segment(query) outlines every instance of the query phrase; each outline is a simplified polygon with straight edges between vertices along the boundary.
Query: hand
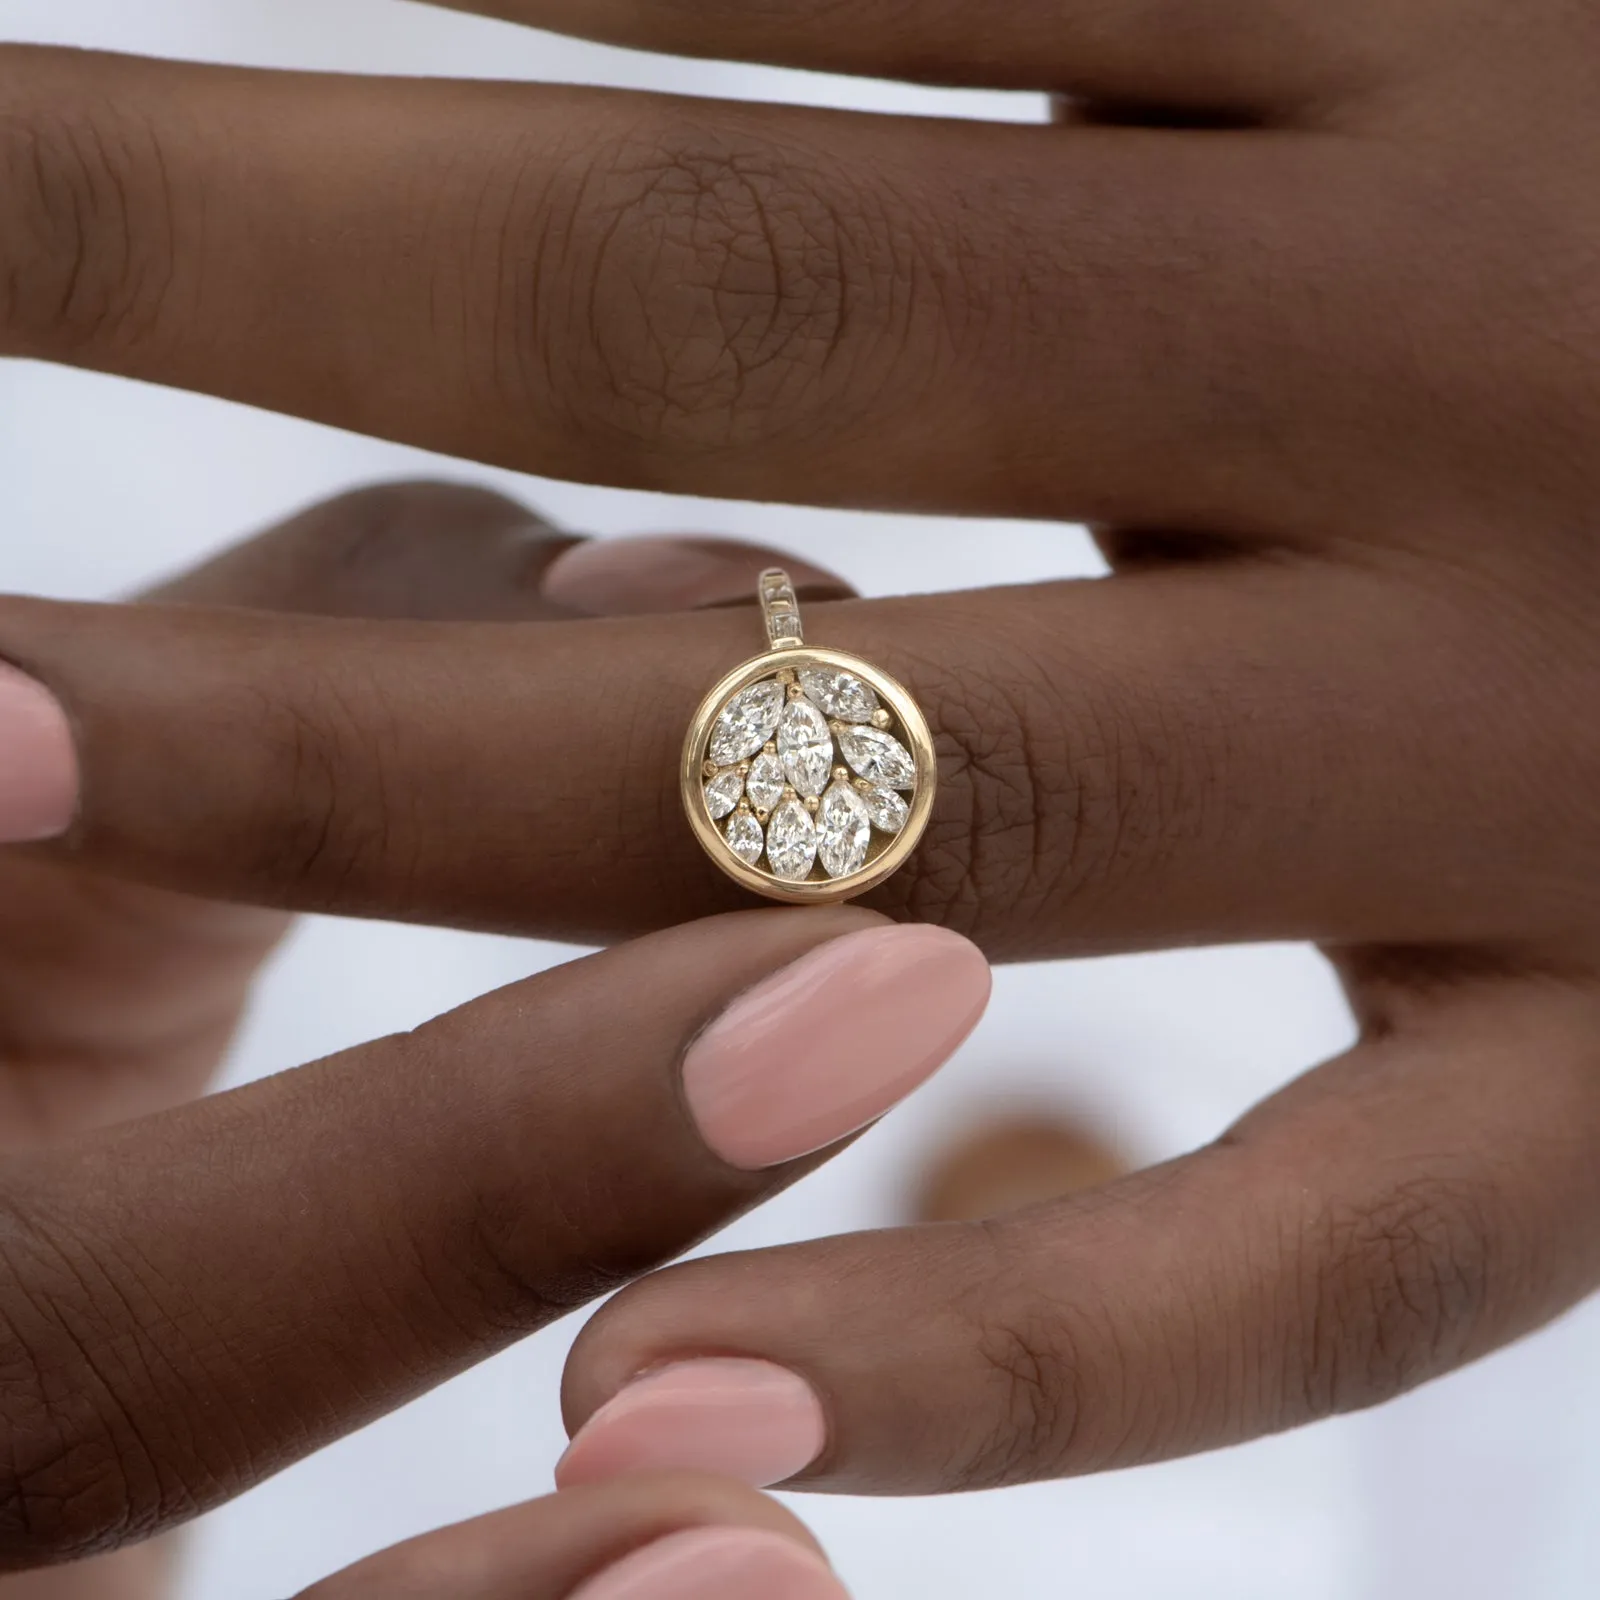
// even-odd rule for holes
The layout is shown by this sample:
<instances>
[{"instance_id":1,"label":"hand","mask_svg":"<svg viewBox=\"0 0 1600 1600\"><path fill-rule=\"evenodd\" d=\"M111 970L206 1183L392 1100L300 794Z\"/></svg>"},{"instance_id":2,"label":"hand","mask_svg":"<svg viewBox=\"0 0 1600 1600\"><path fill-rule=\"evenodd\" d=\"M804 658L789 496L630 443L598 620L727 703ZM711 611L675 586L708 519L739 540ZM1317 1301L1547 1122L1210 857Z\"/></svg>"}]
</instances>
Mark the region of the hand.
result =
<instances>
[{"instance_id":1,"label":"hand","mask_svg":"<svg viewBox=\"0 0 1600 1600\"><path fill-rule=\"evenodd\" d=\"M118 880L67 859L47 861L5 851L0 864L0 1147L13 1155L48 1148L89 1130L183 1103L205 1087L235 1029L253 974L288 925L282 914L204 901ZM549 560L574 543L497 495L418 483L353 494L311 510L150 593L149 602L229 604L305 614L538 618L559 614L539 596L539 579ZM105 1600L166 1592L171 1551L160 1541L115 1556L0 1582L6 1600ZM12 738L0 768L0 808L10 806L14 832L32 832L24 812L59 802Z\"/></svg>"},{"instance_id":2,"label":"hand","mask_svg":"<svg viewBox=\"0 0 1600 1600\"><path fill-rule=\"evenodd\" d=\"M514 986L409 1034L192 1106L232 1032L252 971L282 930L284 919L126 882L114 848L93 860L73 849L0 851L0 1139L5 1272L0 1275L0 1417L9 1450L0 1478L0 1567L8 1600L157 1594L162 1564L140 1552L47 1574L34 1569L127 1545L174 1526L689 1244L793 1177L926 1076L977 1019L988 971L972 946L939 930L890 928L869 912L749 914L691 925ZM541 574L572 542L496 495L417 484L344 497L223 556L143 605L97 610L97 620L199 647L230 663L241 695L220 723L277 700L274 658L253 645L261 628L345 629L353 618L517 618L516 637L561 612L540 595ZM479 1573L439 1595L565 1594L609 1552L622 1552L647 1524L767 1518L746 1496L676 1491L622 1498L604 1495L514 1518L416 1556L420 1569ZM50 829L50 811L98 788L99 772L76 761L74 729L33 678L0 666L0 824L13 838ZM225 852L267 861L302 847L269 789L365 792L384 759L379 725L350 725L348 748L319 745L312 725L288 725L255 794L238 788ZM839 1070L843 1026L882 1033L875 1074ZM793 1579L795 1596L838 1594L811 1563ZM119 688L74 708L115 723ZM393 1593L349 1574L329 1594ZM198 755L212 740L199 725L171 732ZM145 685L182 718L182 686ZM168 818L176 851L199 813ZM327 679L325 711L339 704L340 679ZM212 744L219 777L232 757Z\"/></svg>"},{"instance_id":3,"label":"hand","mask_svg":"<svg viewBox=\"0 0 1600 1600\"><path fill-rule=\"evenodd\" d=\"M299 1600L555 1600L834 1600L848 1600L809 1534L788 1512L747 1490L718 1480L639 1475L607 1488L574 1491L438 1532L369 1559L306 1592Z\"/></svg>"},{"instance_id":4,"label":"hand","mask_svg":"<svg viewBox=\"0 0 1600 1600\"><path fill-rule=\"evenodd\" d=\"M1600 1282L1597 904L1595 546L1597 388L1594 12L1569 0L1320 6L1301 0L986 8L867 3L838 18L811 5L558 7L527 0L517 16L608 29L619 39L893 73L1071 90L1067 127L989 127L516 86L332 80L13 50L4 61L3 340L11 350L190 386L509 465L658 489L1094 520L1119 571L1111 582L812 611L813 633L909 678L942 740L941 808L916 862L877 903L963 929L1012 958L1271 936L1321 940L1350 979L1364 1041L1249 1116L1211 1149L1088 1199L997 1223L836 1241L667 1273L611 1306L577 1352L567 1400L577 1424L659 1359L736 1353L798 1375L815 1402L763 1369L675 1377L676 1451L726 1453L692 1402L726 1380L829 1424L819 1452L741 1465L827 1487L936 1490L1090 1470L1205 1448L1383 1399L1540 1325ZM73 710L86 780L73 848L172 888L595 937L733 903L681 829L669 780L684 719L713 676L748 650L744 617L639 618L543 632L251 623L252 657L273 661L275 700L253 699L243 663L212 673L206 620L182 635L75 608L9 605L0 644ZM642 1389L573 1456L569 1478L663 1452ZM377 729L382 758L335 791L315 763ZM311 752L295 783L271 785L276 749ZM252 853L242 815L295 848Z\"/></svg>"},{"instance_id":5,"label":"hand","mask_svg":"<svg viewBox=\"0 0 1600 1600\"><path fill-rule=\"evenodd\" d=\"M0 858L0 1032L0 1148L27 1149L189 1099L206 1084L234 1030L254 973L287 926L282 914L185 897L120 881L64 855L47 861L10 851ZM567 614L542 599L539 580L550 561L575 543L498 495L444 485L407 484L355 493L310 510L147 594L148 603L235 606L299 615L542 619ZM72 800L46 769L31 771L15 735L0 773L0 807L8 810L12 838L50 830L49 809ZM12 690L27 707L31 691L11 673Z\"/></svg>"}]
</instances>

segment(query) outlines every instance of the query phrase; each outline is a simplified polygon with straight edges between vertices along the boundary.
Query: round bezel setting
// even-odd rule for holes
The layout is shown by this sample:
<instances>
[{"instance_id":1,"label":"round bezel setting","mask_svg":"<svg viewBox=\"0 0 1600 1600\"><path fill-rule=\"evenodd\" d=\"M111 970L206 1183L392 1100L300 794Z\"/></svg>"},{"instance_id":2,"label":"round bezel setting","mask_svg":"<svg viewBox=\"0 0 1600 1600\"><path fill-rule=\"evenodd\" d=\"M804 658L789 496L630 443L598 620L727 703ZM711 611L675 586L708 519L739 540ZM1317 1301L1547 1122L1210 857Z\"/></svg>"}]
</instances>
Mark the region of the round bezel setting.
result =
<instances>
[{"instance_id":1,"label":"round bezel setting","mask_svg":"<svg viewBox=\"0 0 1600 1600\"><path fill-rule=\"evenodd\" d=\"M937 780L936 754L927 721L905 687L870 663L849 653L797 643L769 650L729 672L704 698L691 722L682 751L681 790L686 815L704 851L727 875L757 894L791 904L836 903L859 896L883 882L904 864L921 839L932 811ZM827 710L801 687L803 673L844 673L870 690L878 709L872 718L823 716L832 755L823 763L817 717L796 714L784 732L790 743L781 755L772 737L734 762L713 759L711 749L725 709L744 692L768 681L781 686L784 710L794 704ZM729 806L734 771L764 761L759 792L764 799L774 795L772 765L781 761L788 779L775 806L756 808L747 791ZM808 839L818 847L804 876L782 876L768 851L774 821L784 830L776 853L791 872L805 863ZM764 848L751 859L736 852L727 835L731 824L747 852L754 842L751 821L761 828ZM770 719L771 695L753 696L760 729ZM823 861L851 861L862 854L860 867L833 875ZM869 804L863 806L830 792L842 785ZM896 749L908 753L914 771L908 782ZM888 831L879 818L902 819L896 831ZM873 782L880 758L890 776ZM828 819L828 852L821 843L823 817ZM863 827L869 828L863 855L859 839ZM724 722L723 755L731 748Z\"/></svg>"}]
</instances>

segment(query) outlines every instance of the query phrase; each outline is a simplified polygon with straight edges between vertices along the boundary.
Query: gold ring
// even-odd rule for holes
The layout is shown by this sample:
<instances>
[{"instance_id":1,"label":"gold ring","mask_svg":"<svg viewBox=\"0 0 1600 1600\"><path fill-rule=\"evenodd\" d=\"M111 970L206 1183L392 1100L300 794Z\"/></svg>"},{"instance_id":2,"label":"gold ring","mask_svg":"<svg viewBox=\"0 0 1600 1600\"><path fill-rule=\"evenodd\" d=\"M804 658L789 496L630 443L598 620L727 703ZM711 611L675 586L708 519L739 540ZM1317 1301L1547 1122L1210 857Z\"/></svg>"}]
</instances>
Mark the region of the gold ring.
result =
<instances>
[{"instance_id":1,"label":"gold ring","mask_svg":"<svg viewBox=\"0 0 1600 1600\"><path fill-rule=\"evenodd\" d=\"M700 702L684 743L681 774L682 799L692 830L710 857L728 876L761 895L791 903L835 903L861 894L887 879L913 852L931 815L937 779L934 745L926 719L906 688L870 663L844 652L805 646L794 587L787 573L775 569L762 573L758 589L769 648L728 673Z\"/></svg>"}]
</instances>

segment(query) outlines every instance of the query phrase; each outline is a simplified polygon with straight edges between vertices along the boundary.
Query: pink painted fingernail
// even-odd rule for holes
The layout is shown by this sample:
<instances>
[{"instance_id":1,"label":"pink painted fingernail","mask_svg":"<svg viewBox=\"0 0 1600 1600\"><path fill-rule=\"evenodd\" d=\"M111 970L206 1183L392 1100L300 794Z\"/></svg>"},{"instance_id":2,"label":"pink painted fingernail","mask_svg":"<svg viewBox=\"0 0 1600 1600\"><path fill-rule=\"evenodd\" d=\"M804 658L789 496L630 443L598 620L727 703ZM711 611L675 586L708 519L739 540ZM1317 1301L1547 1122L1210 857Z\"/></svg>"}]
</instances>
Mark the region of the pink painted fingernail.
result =
<instances>
[{"instance_id":1,"label":"pink painted fingernail","mask_svg":"<svg viewBox=\"0 0 1600 1600\"><path fill-rule=\"evenodd\" d=\"M66 830L76 809L79 784L78 765L70 726L61 705L41 684L9 665L0 662L0 844L32 842L55 837Z\"/></svg>"},{"instance_id":2,"label":"pink painted fingernail","mask_svg":"<svg viewBox=\"0 0 1600 1600\"><path fill-rule=\"evenodd\" d=\"M848 1594L822 1559L791 1540L765 1530L714 1527L684 1530L641 1548L576 1590L570 1600L848 1600Z\"/></svg>"},{"instance_id":3,"label":"pink painted fingernail","mask_svg":"<svg viewBox=\"0 0 1600 1600\"><path fill-rule=\"evenodd\" d=\"M544 598L570 610L594 616L664 613L754 600L758 574L774 560L771 552L731 541L669 537L592 539L568 548L546 568L541 587ZM824 587L849 592L839 579L810 564L790 562L789 569L798 587Z\"/></svg>"},{"instance_id":4,"label":"pink painted fingernail","mask_svg":"<svg viewBox=\"0 0 1600 1600\"><path fill-rule=\"evenodd\" d=\"M973 943L944 929L912 925L869 929L828 942L740 996L693 1042L684 1060L683 1081L688 1106L709 1146L731 1166L757 1171L801 1157L847 1137L876 1120L934 1073L970 1034L986 1007L992 982L987 962Z\"/></svg>"},{"instance_id":5,"label":"pink painted fingernail","mask_svg":"<svg viewBox=\"0 0 1600 1600\"><path fill-rule=\"evenodd\" d=\"M823 1407L809 1384L795 1372L763 1361L733 1358L706 1358L663 1367L634 1380L591 1417L575 1437L555 1470L558 1486L565 1488L655 1469L697 1470L733 1478L761 1489L788 1480L818 1459L827 1438Z\"/></svg>"}]
</instances>

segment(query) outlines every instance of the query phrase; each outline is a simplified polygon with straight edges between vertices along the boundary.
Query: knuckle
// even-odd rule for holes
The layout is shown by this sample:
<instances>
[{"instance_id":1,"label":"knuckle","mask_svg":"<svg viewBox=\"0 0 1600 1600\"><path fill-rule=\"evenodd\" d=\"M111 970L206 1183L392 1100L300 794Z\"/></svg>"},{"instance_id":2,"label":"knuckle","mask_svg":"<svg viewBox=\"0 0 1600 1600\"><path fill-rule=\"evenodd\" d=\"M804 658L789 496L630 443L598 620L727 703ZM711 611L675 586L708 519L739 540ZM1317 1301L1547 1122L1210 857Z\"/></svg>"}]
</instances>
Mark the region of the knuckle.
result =
<instances>
[{"instance_id":1,"label":"knuckle","mask_svg":"<svg viewBox=\"0 0 1600 1600\"><path fill-rule=\"evenodd\" d=\"M783 438L812 440L852 425L851 382L882 355L898 244L886 211L853 179L813 152L670 119L616 137L573 169L569 204L553 208L570 219L564 282L537 286L541 299L555 293L571 307L558 340L543 339L529 383L561 400L567 428L637 449L645 460L656 450L715 452Z\"/></svg>"},{"instance_id":2,"label":"knuckle","mask_svg":"<svg viewBox=\"0 0 1600 1600\"><path fill-rule=\"evenodd\" d=\"M530 514L516 502L493 491L463 483L429 480L381 482L350 490L323 503L290 525L307 557L331 573L359 575L371 569L387 568L419 549L453 548L463 526L494 525L531 521Z\"/></svg>"},{"instance_id":3,"label":"knuckle","mask_svg":"<svg viewBox=\"0 0 1600 1600\"><path fill-rule=\"evenodd\" d=\"M1113 923L1128 882L1201 829L1215 829L1216 797L1227 780L1228 751L1201 733L1220 724L1209 708L1171 707L1123 682L1097 680L1092 668L1079 672L990 638L981 648L915 660L914 691L936 725L940 790L935 815L916 853L886 886L879 903L892 912L949 926L976 938L995 954L1068 955L1077 951L1071 924L1074 909L1092 907L1101 942Z\"/></svg>"},{"instance_id":4,"label":"knuckle","mask_svg":"<svg viewBox=\"0 0 1600 1600\"><path fill-rule=\"evenodd\" d=\"M357 489L309 507L163 586L154 597L321 616L385 619L462 621L528 615L536 612L539 576L553 553L568 542L522 504L496 492L463 483L421 480L378 483Z\"/></svg>"},{"instance_id":5,"label":"knuckle","mask_svg":"<svg viewBox=\"0 0 1600 1600\"><path fill-rule=\"evenodd\" d=\"M374 884L403 896L416 867L399 847L403 832L397 812L405 788L389 775L398 771L398 729L376 674L365 672L359 657L347 652L336 673L302 674L290 692L260 691L257 714L263 729L271 776L263 788L262 816L248 836L260 842L252 874L284 898L309 906L344 904Z\"/></svg>"},{"instance_id":6,"label":"knuckle","mask_svg":"<svg viewBox=\"0 0 1600 1600\"><path fill-rule=\"evenodd\" d=\"M138 1395L149 1379L140 1347L112 1336L97 1311L94 1284L100 1274L92 1248L71 1235L29 1220L8 1203L0 1220L0 1259L6 1286L0 1297L0 1419L9 1445L0 1472L0 1570L14 1571L95 1554L139 1539L195 1509L187 1491L176 1484L140 1428Z\"/></svg>"},{"instance_id":7,"label":"knuckle","mask_svg":"<svg viewBox=\"0 0 1600 1600\"><path fill-rule=\"evenodd\" d=\"M927 662L916 687L923 704L936 709L940 804L918 850L884 890L895 910L988 940L992 936L1038 952L1041 929L1057 945L1062 906L1099 873L1123 807L1119 791L1131 779L1112 756L1098 762L1087 756L1083 713L1030 664L989 653L981 672Z\"/></svg>"},{"instance_id":8,"label":"knuckle","mask_svg":"<svg viewBox=\"0 0 1600 1600\"><path fill-rule=\"evenodd\" d=\"M974 1277L981 1285L960 1310L972 1329L971 1345L988 1387L983 1403L973 1408L975 1432L961 1443L952 1472L952 1483L959 1488L997 1487L1063 1475L1081 1450L1088 1409L1086 1405L1085 1344L1075 1310L1045 1298L1034 1283L997 1295L995 1277L987 1272ZM997 1259L1003 1263L1011 1256L1004 1222L976 1225ZM1010 1268L1001 1265L1001 1281L1013 1274Z\"/></svg>"},{"instance_id":9,"label":"knuckle","mask_svg":"<svg viewBox=\"0 0 1600 1600\"><path fill-rule=\"evenodd\" d=\"M261 537L274 591L267 598L283 609L323 614L420 618L471 613L486 593L510 590L533 543L526 537L538 520L517 502L492 491L462 483L422 480L379 483L358 488L321 504Z\"/></svg>"},{"instance_id":10,"label":"knuckle","mask_svg":"<svg viewBox=\"0 0 1600 1600\"><path fill-rule=\"evenodd\" d=\"M1078 1370L1070 1327L1063 1321L1037 1313L1005 1318L990 1316L975 1347L999 1393L984 1437L965 1465L962 1478L972 1485L1002 1486L1056 1476L1056 1464L1070 1455L1082 1404L1071 1375Z\"/></svg>"},{"instance_id":11,"label":"knuckle","mask_svg":"<svg viewBox=\"0 0 1600 1600\"><path fill-rule=\"evenodd\" d=\"M1489 1309L1497 1251L1493 1230L1472 1186L1429 1177L1398 1183L1358 1205L1329 1210L1316 1218L1302 1244L1305 1411L1314 1416L1359 1409L1385 1401L1458 1364L1469 1355Z\"/></svg>"},{"instance_id":12,"label":"knuckle","mask_svg":"<svg viewBox=\"0 0 1600 1600\"><path fill-rule=\"evenodd\" d=\"M68 359L90 349L101 352L135 342L152 328L168 295L174 274L173 211L169 172L154 128L131 112L101 99L88 108L46 99L39 87L29 86L29 62L0 52L0 326L7 344L20 352Z\"/></svg>"}]
</instances>

